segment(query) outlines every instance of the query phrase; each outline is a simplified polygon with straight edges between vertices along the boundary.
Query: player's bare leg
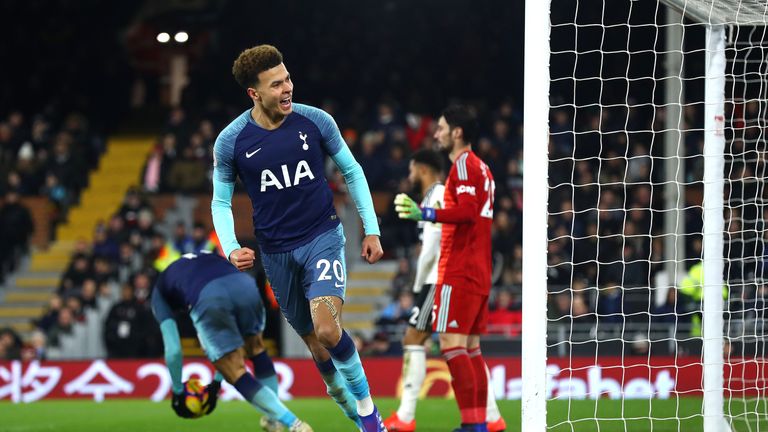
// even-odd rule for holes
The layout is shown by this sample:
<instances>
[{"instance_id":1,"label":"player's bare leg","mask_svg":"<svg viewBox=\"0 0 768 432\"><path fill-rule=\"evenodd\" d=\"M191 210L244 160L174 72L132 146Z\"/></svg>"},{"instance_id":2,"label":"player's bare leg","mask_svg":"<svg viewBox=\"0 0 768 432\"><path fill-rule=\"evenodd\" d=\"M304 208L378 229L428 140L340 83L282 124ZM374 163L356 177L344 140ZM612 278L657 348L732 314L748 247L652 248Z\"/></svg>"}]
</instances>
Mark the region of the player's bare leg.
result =
<instances>
[{"instance_id":1,"label":"player's bare leg","mask_svg":"<svg viewBox=\"0 0 768 432\"><path fill-rule=\"evenodd\" d=\"M342 298L334 296L321 296L310 299L310 310L316 336L318 340L328 351L335 367L346 381L347 386L356 400L357 412L361 419L364 432L375 432L386 431L377 410L372 401L368 384L359 355L351 338L341 327Z\"/></svg>"},{"instance_id":2,"label":"player's bare leg","mask_svg":"<svg viewBox=\"0 0 768 432\"><path fill-rule=\"evenodd\" d=\"M233 385L244 398L248 402L258 410L271 418L276 419L292 431L311 432L311 428L300 420L281 402L273 391L256 380L245 368L245 349L242 347L230 352L214 362L216 368L229 383Z\"/></svg>"},{"instance_id":3,"label":"player's bare leg","mask_svg":"<svg viewBox=\"0 0 768 432\"><path fill-rule=\"evenodd\" d=\"M315 334L320 343L325 347L329 349L337 345L341 338L342 334L341 321L342 301L339 297L331 296L322 296L311 299L310 306L310 310Z\"/></svg>"}]
</instances>

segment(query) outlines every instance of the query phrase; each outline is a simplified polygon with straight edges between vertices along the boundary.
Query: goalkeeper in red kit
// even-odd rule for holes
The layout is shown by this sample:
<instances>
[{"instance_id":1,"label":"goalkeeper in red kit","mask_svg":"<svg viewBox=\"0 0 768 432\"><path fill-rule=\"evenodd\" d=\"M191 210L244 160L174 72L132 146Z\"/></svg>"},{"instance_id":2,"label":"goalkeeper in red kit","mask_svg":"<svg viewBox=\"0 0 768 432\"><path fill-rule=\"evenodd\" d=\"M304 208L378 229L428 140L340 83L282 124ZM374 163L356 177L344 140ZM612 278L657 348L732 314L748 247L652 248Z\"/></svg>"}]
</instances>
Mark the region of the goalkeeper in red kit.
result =
<instances>
[{"instance_id":1,"label":"goalkeeper in red kit","mask_svg":"<svg viewBox=\"0 0 768 432\"><path fill-rule=\"evenodd\" d=\"M480 349L480 335L485 333L488 314L488 300L491 284L491 231L495 184L489 168L470 148L477 137L477 123L470 111L464 106L450 105L443 113L438 122L435 136L442 150L447 151L453 164L445 184L444 209L421 207L405 194L397 195L395 202L399 218L442 223L442 233L434 309L433 330L439 333L440 348L452 376L452 384L461 415L461 426L453 432L487 432L486 403L488 383L485 364Z\"/></svg>"}]
</instances>

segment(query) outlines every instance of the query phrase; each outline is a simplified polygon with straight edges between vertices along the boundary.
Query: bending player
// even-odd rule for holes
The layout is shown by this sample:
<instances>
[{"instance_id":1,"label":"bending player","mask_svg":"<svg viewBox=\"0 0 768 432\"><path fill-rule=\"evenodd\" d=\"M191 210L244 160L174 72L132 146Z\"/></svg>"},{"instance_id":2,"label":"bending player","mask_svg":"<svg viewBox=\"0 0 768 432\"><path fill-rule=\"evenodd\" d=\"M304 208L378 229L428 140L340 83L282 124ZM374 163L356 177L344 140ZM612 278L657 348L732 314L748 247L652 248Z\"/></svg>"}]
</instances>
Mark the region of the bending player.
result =
<instances>
[{"instance_id":1,"label":"bending player","mask_svg":"<svg viewBox=\"0 0 768 432\"><path fill-rule=\"evenodd\" d=\"M282 431L284 425L291 432L311 432L312 428L297 418L277 397L278 382L273 363L264 350L261 336L265 320L265 311L254 278L235 269L223 258L216 254L202 253L200 255L186 254L166 268L159 276L152 293L151 301L153 314L159 323L165 348L165 359L172 381L172 407L179 417L191 418L192 414L186 407L183 396L182 369L182 356L179 333L173 314L178 310L188 311L206 354L217 370L214 380L204 389L208 394L208 406L203 408L210 414L216 405L222 377L232 384L247 401L266 416L261 419L263 429L272 432ZM245 369L245 356L250 357L256 378Z\"/></svg>"},{"instance_id":2,"label":"bending player","mask_svg":"<svg viewBox=\"0 0 768 432\"><path fill-rule=\"evenodd\" d=\"M480 335L485 332L488 314L488 300L491 282L491 230L495 184L490 169L472 152L471 145L477 137L477 124L469 110L464 106L452 105L445 109L438 122L435 137L441 149L448 152L452 165L445 186L444 209L426 206L421 207L405 194L396 196L396 210L401 219L442 223L442 234L435 300L436 317L433 323L433 330L439 333L440 347L452 377L452 385L461 414L462 424L455 432L487 431L486 408L488 385L486 366L480 351Z\"/></svg>"},{"instance_id":3,"label":"bending player","mask_svg":"<svg viewBox=\"0 0 768 432\"><path fill-rule=\"evenodd\" d=\"M416 299L402 343L404 352L403 365L403 384L399 409L383 422L390 432L410 432L416 430L415 411L418 398L426 373L426 357L424 344L432 333L432 320L438 259L440 254L441 224L427 221L419 221L421 248L418 258L413 290ZM443 166L440 154L430 150L420 150L412 155L409 167L409 181L421 190L421 207L443 208L444 187L441 180ZM506 429L505 421L500 415L493 393L489 386L486 417L489 432L498 432Z\"/></svg>"},{"instance_id":4,"label":"bending player","mask_svg":"<svg viewBox=\"0 0 768 432\"><path fill-rule=\"evenodd\" d=\"M253 105L230 123L219 135L214 146L214 163L212 213L217 235L230 262L241 270L253 267L255 251L240 246L235 235L231 203L235 182L238 175L245 186L252 203L254 228L261 252L262 261L284 316L309 347L331 395L351 419L359 418L358 426L366 432L386 431L371 397L367 379L352 339L341 327L346 281L344 249L345 237L333 204L333 197L324 174L325 159L328 155L340 169L363 222L365 234L361 254L368 263L376 263L383 254L379 240L379 228L364 173L344 141L332 117L318 108L293 103L293 82L279 51L271 45L261 45L242 52L234 63L233 72L236 80L246 91ZM350 410L347 387L355 399L357 406Z\"/></svg>"}]
</instances>

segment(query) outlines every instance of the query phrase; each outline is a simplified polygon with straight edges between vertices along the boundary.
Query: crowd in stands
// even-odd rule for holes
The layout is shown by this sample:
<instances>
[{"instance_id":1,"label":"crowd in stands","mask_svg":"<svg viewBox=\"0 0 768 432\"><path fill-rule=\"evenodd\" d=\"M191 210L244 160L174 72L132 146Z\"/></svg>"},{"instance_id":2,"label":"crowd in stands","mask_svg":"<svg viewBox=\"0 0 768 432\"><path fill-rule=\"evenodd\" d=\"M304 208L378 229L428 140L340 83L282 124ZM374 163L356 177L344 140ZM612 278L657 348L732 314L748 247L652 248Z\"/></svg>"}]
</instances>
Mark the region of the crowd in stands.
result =
<instances>
[{"instance_id":1,"label":"crowd in stands","mask_svg":"<svg viewBox=\"0 0 768 432\"><path fill-rule=\"evenodd\" d=\"M30 212L21 202L24 197L41 196L48 198L50 209L50 233L55 233L54 227L65 219L68 207L78 201L80 192L87 184L89 171L96 167L100 156L104 150L104 141L100 135L92 131L85 116L75 111L61 116L55 109L48 109L30 117L26 116L19 110L12 111L0 120L0 189L3 197L0 209L0 236L3 240L4 247L0 253L0 281L17 267L20 259L28 250L28 242L34 228Z\"/></svg>"},{"instance_id":2,"label":"crowd in stands","mask_svg":"<svg viewBox=\"0 0 768 432\"><path fill-rule=\"evenodd\" d=\"M549 280L549 318L554 322L578 323L589 327L606 324L615 328L631 320L647 324L653 315L656 323L669 322L670 317L687 315L674 289L660 305L651 304L650 290L658 273L663 270L661 231L662 218L652 216L664 206L652 165L662 163L650 144L637 139L631 146L621 134L601 134L602 145L588 134L572 134L573 116L565 110L554 110L551 117L550 161ZM110 357L156 355L160 347L145 303L156 271L152 264L167 241L181 252L195 251L207 241L208 232L202 224L191 229L181 223L162 233L156 229L154 212L142 199L143 193L210 193L211 152L216 132L221 129L234 111L224 111L190 119L181 108L171 111L166 129L148 158L141 180L142 189L128 192L123 206L110 221L96 227L94 244L79 246L46 315L37 322L50 344L83 316L82 309L98 307L100 299L109 299L110 308L105 314L105 339ZM488 164L497 181L492 240L494 266L488 332L511 338L520 336L522 264L522 125L518 108L510 102L478 112L483 132L474 149ZM364 169L373 193L416 193L407 180L408 156L415 150L434 147L432 136L435 118L428 114L406 112L392 102L380 102L368 123L361 120L363 116L346 116L329 103L323 107L336 116L345 139ZM396 341L406 323L413 300L411 290L418 247L416 225L398 220L391 210L381 215L382 241L389 258L398 260L398 271L391 285L391 302L377 313L375 337L368 341L356 336L364 354L376 355L397 353ZM587 129L602 121L604 129L622 118L607 111L591 114L584 123ZM701 253L701 236L690 235L685 237L688 268ZM693 206L684 213L688 232L701 231L701 210ZM686 168L691 184L701 179L701 159L686 158ZM701 153L701 134L690 133L685 146L689 154ZM343 194L342 179L329 165L331 187ZM695 107L686 110L686 121L695 125L702 113ZM650 124L629 125L638 130L653 130ZM647 313L639 318L624 318L633 311Z\"/></svg>"},{"instance_id":3,"label":"crowd in stands","mask_svg":"<svg viewBox=\"0 0 768 432\"><path fill-rule=\"evenodd\" d=\"M156 355L160 348L156 327L148 314L147 300L156 272L153 263L164 246L170 242L181 253L197 250L208 241L208 232L202 224L191 227L180 224L166 230L158 230L154 212L143 198L147 194L167 192L189 194L210 192L211 153L216 134L226 123L226 114L204 118L189 118L181 108L171 111L166 129L148 158L141 179L141 190L128 191L123 205L110 220L95 227L93 244L79 243L46 314L35 323L50 347L54 347L62 335L71 332L72 325L85 319L87 309L96 310L104 321L104 339L108 354L113 357ZM519 115L509 102L499 107L486 125L487 135L477 144L477 151L490 165L498 181L494 235L494 256L500 269L495 272L494 293L498 293L500 307L493 306L494 332L512 335L519 331L519 297L520 267L506 251L509 245L520 243L521 144ZM345 116L333 111L333 105L324 106L338 117L345 138L365 170L373 193L414 192L407 181L408 156L417 149L433 146L434 117L425 114L403 113L393 102L379 103L370 124L360 123L358 129L344 123ZM391 324L402 324L413 301L410 290L417 237L415 224L403 224L390 212L382 215L382 241L391 258L401 260L400 273L395 281L391 295L395 302L384 309L377 321L382 326L373 340L365 341L363 352L374 354L397 350L383 342L394 330ZM331 188L344 191L339 174L330 170ZM387 167L386 171L377 170L381 166Z\"/></svg>"},{"instance_id":4,"label":"crowd in stands","mask_svg":"<svg viewBox=\"0 0 768 432\"><path fill-rule=\"evenodd\" d=\"M72 334L74 325L92 319L103 320L103 339L107 354L111 357L131 357L154 356L162 354L162 345L159 339L159 333L152 318L148 302L155 274L154 261L166 243L164 235L156 232L154 212L143 198L139 190L129 190L123 204L108 221L98 224L95 228L93 242L79 241L72 256L70 264L62 275L57 291L50 299L47 310L44 315L35 321L36 329L46 336L48 349L60 347L62 337Z\"/></svg>"},{"instance_id":5,"label":"crowd in stands","mask_svg":"<svg viewBox=\"0 0 768 432\"><path fill-rule=\"evenodd\" d=\"M209 191L211 183L212 152L214 143L219 131L224 125L215 126L211 119L190 120L183 109L177 108L171 111L165 131L158 140L147 160L142 177L142 184L145 191L152 193L165 193L169 192L190 194Z\"/></svg>"},{"instance_id":6,"label":"crowd in stands","mask_svg":"<svg viewBox=\"0 0 768 432\"><path fill-rule=\"evenodd\" d=\"M11 111L4 120L0 121L0 170L3 189L15 191L23 196L46 195L54 205L65 209L68 204L76 202L83 187L87 186L89 170L95 168L105 148L103 138L91 130L87 119L83 114L72 112L65 115L45 111L28 118L20 111Z\"/></svg>"}]
</instances>

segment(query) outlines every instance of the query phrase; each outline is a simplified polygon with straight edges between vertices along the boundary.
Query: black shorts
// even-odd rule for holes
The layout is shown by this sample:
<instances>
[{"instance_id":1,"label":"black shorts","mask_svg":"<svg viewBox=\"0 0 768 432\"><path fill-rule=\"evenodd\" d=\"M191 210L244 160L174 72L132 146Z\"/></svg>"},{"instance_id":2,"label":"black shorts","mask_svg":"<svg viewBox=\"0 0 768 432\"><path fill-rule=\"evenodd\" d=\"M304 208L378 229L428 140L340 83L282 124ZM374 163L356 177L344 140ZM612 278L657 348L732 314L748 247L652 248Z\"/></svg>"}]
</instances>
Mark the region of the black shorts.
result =
<instances>
[{"instance_id":1,"label":"black shorts","mask_svg":"<svg viewBox=\"0 0 768 432\"><path fill-rule=\"evenodd\" d=\"M432 332L432 323L434 314L433 310L435 290L435 284L425 284L419 293L415 295L415 299L414 306L412 307L408 323L411 326L422 332Z\"/></svg>"}]
</instances>

